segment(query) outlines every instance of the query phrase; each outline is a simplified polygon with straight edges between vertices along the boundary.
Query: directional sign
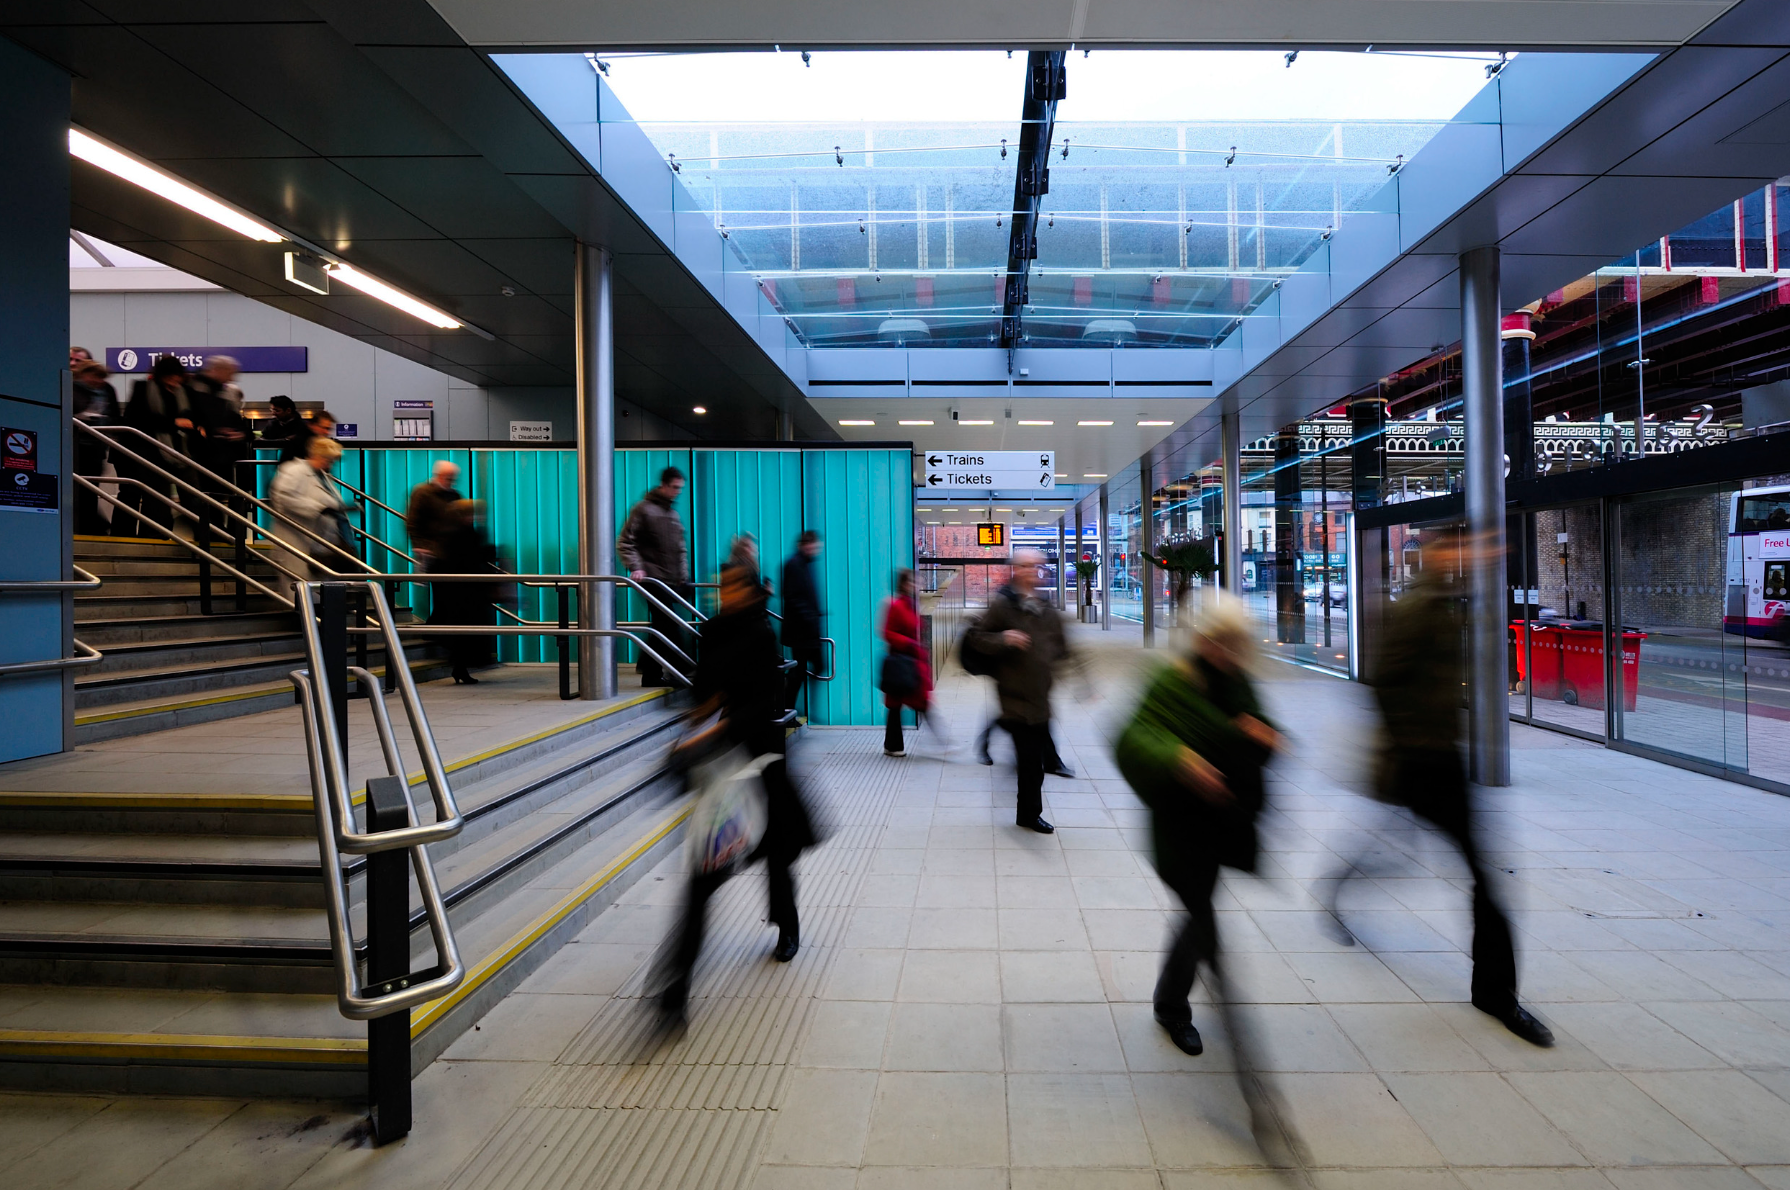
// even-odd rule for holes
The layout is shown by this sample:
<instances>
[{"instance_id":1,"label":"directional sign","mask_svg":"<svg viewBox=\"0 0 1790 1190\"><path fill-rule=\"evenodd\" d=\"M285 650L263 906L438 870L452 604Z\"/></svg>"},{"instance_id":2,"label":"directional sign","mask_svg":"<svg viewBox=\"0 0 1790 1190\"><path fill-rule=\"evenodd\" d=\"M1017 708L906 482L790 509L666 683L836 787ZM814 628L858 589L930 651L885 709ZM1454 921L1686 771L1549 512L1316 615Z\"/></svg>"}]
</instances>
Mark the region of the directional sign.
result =
<instances>
[{"instance_id":1,"label":"directional sign","mask_svg":"<svg viewBox=\"0 0 1790 1190\"><path fill-rule=\"evenodd\" d=\"M928 490L979 490L1008 489L1053 490L1055 485L1055 451L1010 451L954 452L936 450L924 452L925 476L921 486Z\"/></svg>"}]
</instances>

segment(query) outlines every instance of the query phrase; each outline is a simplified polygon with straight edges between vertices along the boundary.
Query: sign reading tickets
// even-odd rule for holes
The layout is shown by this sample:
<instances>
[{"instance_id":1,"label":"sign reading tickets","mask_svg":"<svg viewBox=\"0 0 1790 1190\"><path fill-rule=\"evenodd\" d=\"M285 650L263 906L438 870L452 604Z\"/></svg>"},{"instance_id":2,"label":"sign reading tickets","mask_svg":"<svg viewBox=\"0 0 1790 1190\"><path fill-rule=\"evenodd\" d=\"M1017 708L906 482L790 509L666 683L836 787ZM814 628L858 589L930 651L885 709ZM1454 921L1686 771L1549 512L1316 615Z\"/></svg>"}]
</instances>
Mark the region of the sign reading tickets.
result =
<instances>
[{"instance_id":1,"label":"sign reading tickets","mask_svg":"<svg viewBox=\"0 0 1790 1190\"><path fill-rule=\"evenodd\" d=\"M509 442L548 442L552 440L552 421L532 421L510 420L509 425Z\"/></svg>"},{"instance_id":2,"label":"sign reading tickets","mask_svg":"<svg viewBox=\"0 0 1790 1190\"><path fill-rule=\"evenodd\" d=\"M1055 451L994 451L972 452L929 451L924 453L925 477L919 486L928 490L978 490L1009 489L1054 490Z\"/></svg>"},{"instance_id":3,"label":"sign reading tickets","mask_svg":"<svg viewBox=\"0 0 1790 1190\"><path fill-rule=\"evenodd\" d=\"M105 349L105 364L114 373L147 373L157 358L174 355L190 371L201 369L209 356L225 355L236 359L243 373L303 373L308 371L308 346L206 346L202 347L121 347Z\"/></svg>"}]
</instances>

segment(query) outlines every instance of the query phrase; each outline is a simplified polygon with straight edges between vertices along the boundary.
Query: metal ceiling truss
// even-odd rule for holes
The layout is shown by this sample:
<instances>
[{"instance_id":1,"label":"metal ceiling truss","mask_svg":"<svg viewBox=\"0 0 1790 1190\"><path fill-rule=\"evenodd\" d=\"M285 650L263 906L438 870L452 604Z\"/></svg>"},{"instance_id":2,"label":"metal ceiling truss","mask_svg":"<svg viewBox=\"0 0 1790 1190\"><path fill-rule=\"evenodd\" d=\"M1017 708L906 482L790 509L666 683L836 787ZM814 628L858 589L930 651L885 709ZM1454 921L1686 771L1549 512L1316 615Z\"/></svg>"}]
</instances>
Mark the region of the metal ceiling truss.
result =
<instances>
[{"instance_id":1,"label":"metal ceiling truss","mask_svg":"<svg viewBox=\"0 0 1790 1190\"><path fill-rule=\"evenodd\" d=\"M1049 191L1048 163L1058 102L1066 96L1064 51L1031 51L1028 56L1027 83L1018 148L1001 329L1001 345L1007 350L1008 370L1011 374L1014 350L1023 340L1023 309L1028 300L1029 270L1038 253L1037 228L1042 197Z\"/></svg>"}]
</instances>

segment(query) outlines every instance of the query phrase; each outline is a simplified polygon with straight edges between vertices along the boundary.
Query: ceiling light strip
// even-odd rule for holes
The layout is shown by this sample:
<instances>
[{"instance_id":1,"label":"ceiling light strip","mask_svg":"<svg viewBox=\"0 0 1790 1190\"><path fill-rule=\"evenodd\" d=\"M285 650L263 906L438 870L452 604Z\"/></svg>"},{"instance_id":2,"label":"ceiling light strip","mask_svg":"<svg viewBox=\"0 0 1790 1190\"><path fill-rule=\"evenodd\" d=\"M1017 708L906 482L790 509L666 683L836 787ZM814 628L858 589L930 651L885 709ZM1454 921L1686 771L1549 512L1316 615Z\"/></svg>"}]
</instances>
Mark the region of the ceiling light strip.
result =
<instances>
[{"instance_id":1,"label":"ceiling light strip","mask_svg":"<svg viewBox=\"0 0 1790 1190\"><path fill-rule=\"evenodd\" d=\"M440 329L466 329L488 340L494 335L466 323L425 302L318 249L306 241L275 228L137 158L86 131L71 126L68 136L71 155L250 239L265 243L290 242L321 255L330 274L351 288Z\"/></svg>"}]
</instances>

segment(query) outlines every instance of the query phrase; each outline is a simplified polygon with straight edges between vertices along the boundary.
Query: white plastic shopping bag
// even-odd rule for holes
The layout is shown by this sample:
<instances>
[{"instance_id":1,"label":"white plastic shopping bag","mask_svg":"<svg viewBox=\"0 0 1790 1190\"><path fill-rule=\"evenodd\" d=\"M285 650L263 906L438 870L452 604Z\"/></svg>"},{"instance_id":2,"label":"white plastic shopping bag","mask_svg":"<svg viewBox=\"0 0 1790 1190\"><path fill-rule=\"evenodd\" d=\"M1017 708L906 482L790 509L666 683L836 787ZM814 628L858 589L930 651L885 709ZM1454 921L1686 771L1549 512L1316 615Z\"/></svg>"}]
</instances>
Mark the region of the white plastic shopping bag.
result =
<instances>
[{"instance_id":1,"label":"white plastic shopping bag","mask_svg":"<svg viewBox=\"0 0 1790 1190\"><path fill-rule=\"evenodd\" d=\"M748 857L763 838L767 820L766 799L761 771L778 757L768 754L752 759L744 748L738 745L691 769L690 780L696 796L687 828L692 871L707 874L727 870Z\"/></svg>"}]
</instances>

